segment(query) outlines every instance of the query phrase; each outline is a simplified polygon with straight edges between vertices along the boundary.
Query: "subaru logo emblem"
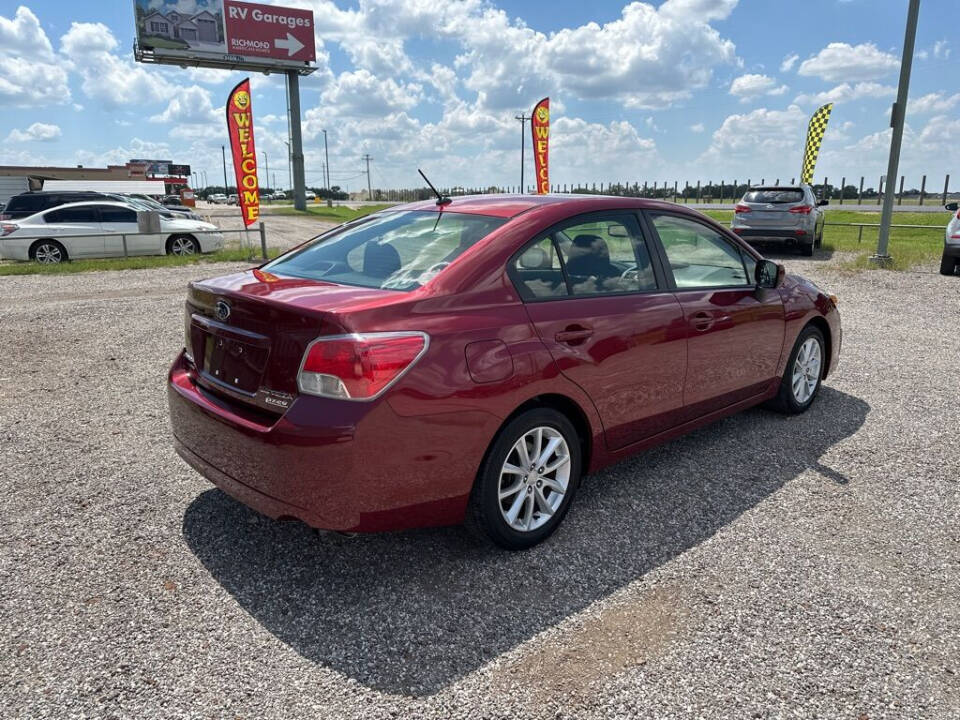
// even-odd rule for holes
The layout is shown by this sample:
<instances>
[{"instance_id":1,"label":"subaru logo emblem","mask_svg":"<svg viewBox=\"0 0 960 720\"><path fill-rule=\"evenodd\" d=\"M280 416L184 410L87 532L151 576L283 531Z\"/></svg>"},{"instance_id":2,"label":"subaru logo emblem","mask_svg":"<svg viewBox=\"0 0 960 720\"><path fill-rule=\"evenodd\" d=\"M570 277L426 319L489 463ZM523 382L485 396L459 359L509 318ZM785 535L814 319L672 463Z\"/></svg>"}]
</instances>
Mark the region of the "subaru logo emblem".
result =
<instances>
[{"instance_id":1,"label":"subaru logo emblem","mask_svg":"<svg viewBox=\"0 0 960 720\"><path fill-rule=\"evenodd\" d=\"M229 318L231 311L231 306L224 300L218 300L215 306L215 315L218 320L224 321Z\"/></svg>"}]
</instances>

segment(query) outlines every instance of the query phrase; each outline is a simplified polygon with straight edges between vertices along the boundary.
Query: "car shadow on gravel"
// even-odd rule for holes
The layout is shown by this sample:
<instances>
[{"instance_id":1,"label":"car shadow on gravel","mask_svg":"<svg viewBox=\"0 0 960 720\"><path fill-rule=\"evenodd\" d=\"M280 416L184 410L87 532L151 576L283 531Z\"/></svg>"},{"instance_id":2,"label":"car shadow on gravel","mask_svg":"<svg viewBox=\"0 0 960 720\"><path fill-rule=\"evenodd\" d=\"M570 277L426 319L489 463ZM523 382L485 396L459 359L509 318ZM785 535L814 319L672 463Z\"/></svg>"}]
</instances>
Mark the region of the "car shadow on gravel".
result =
<instances>
[{"instance_id":1,"label":"car shadow on gravel","mask_svg":"<svg viewBox=\"0 0 960 720\"><path fill-rule=\"evenodd\" d=\"M814 250L814 255L809 257L801 255L797 249L789 246L785 246L781 243L767 242L751 242L750 245L763 255L765 258L779 262L787 262L798 259L811 262L828 261L832 259L835 251L831 248L821 247Z\"/></svg>"},{"instance_id":2,"label":"car shadow on gravel","mask_svg":"<svg viewBox=\"0 0 960 720\"><path fill-rule=\"evenodd\" d=\"M586 478L566 521L549 541L527 552L510 553L475 545L459 527L361 537L351 540L322 540L302 524L268 521L214 488L199 495L184 512L183 531L186 542L216 581L267 630L306 658L377 690L411 696L431 695L539 633L605 597L707 539L806 470L819 471L818 483L847 483L842 471L822 464L821 457L832 446L854 434L864 422L870 406L857 398L825 386L816 404L803 416L785 417L757 409L724 420Z\"/></svg>"}]
</instances>

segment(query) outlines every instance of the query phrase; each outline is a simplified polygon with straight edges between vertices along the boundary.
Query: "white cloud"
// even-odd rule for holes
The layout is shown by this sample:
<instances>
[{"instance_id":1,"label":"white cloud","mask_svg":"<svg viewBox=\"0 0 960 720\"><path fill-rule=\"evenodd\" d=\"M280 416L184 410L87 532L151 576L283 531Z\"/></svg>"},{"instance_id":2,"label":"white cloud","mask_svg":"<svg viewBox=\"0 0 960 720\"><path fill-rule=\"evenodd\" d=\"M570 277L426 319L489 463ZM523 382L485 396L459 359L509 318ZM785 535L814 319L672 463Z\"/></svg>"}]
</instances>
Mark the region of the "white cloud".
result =
<instances>
[{"instance_id":1,"label":"white cloud","mask_svg":"<svg viewBox=\"0 0 960 720\"><path fill-rule=\"evenodd\" d=\"M195 85L178 91L176 95L172 98L163 112L150 117L149 121L153 123L164 123L173 125L214 123L220 121L225 122L224 116L213 108L210 91Z\"/></svg>"},{"instance_id":2,"label":"white cloud","mask_svg":"<svg viewBox=\"0 0 960 720\"><path fill-rule=\"evenodd\" d=\"M422 94L422 87L415 83L400 85L391 78L381 79L364 69L342 73L331 86L321 95L321 102L337 108L340 114L362 117L378 117L392 112L409 110L417 104Z\"/></svg>"},{"instance_id":3,"label":"white cloud","mask_svg":"<svg viewBox=\"0 0 960 720\"><path fill-rule=\"evenodd\" d=\"M935 41L933 48L933 56L938 59L948 59L951 54L950 42L946 40Z\"/></svg>"},{"instance_id":4,"label":"white cloud","mask_svg":"<svg viewBox=\"0 0 960 720\"><path fill-rule=\"evenodd\" d=\"M745 177L751 174L772 176L776 172L789 172L789 167L795 165L798 170L802 159L802 148L808 115L796 105L791 105L785 110L756 109L748 113L729 115L712 135L711 144L698 161L698 165L704 172L721 172L732 178L732 173L738 173Z\"/></svg>"},{"instance_id":5,"label":"white cloud","mask_svg":"<svg viewBox=\"0 0 960 720\"><path fill-rule=\"evenodd\" d=\"M827 91L814 94L802 94L796 97L794 102L805 105L810 104L822 104L830 102L850 102L862 99L871 99L895 97L897 88L873 82L860 82L853 85L843 83Z\"/></svg>"},{"instance_id":6,"label":"white cloud","mask_svg":"<svg viewBox=\"0 0 960 720\"><path fill-rule=\"evenodd\" d=\"M775 79L762 74L745 74L733 79L728 92L732 95L740 97L742 102L765 95L782 95L789 89L786 85L778 85Z\"/></svg>"},{"instance_id":7,"label":"white cloud","mask_svg":"<svg viewBox=\"0 0 960 720\"><path fill-rule=\"evenodd\" d=\"M36 107L64 104L71 100L67 72L56 62L51 44L38 19L26 6L20 6L12 19L0 15L0 107Z\"/></svg>"},{"instance_id":8,"label":"white cloud","mask_svg":"<svg viewBox=\"0 0 960 720\"><path fill-rule=\"evenodd\" d=\"M799 59L800 55L793 53L784 57L784 58L780 65L780 72L788 72L792 69Z\"/></svg>"},{"instance_id":9,"label":"white cloud","mask_svg":"<svg viewBox=\"0 0 960 720\"><path fill-rule=\"evenodd\" d=\"M828 82L845 82L876 80L898 70L900 62L896 56L880 50L872 43L865 43L854 46L846 43L830 43L816 54L803 61L797 71L799 75L818 77Z\"/></svg>"},{"instance_id":10,"label":"white cloud","mask_svg":"<svg viewBox=\"0 0 960 720\"><path fill-rule=\"evenodd\" d=\"M705 131L705 127L703 123L697 123L689 127L691 132L698 133L702 133Z\"/></svg>"},{"instance_id":11,"label":"white cloud","mask_svg":"<svg viewBox=\"0 0 960 720\"><path fill-rule=\"evenodd\" d=\"M960 93L954 94L949 96L941 92L934 92L908 101L907 109L908 115L914 114L939 113L948 112L960 103Z\"/></svg>"},{"instance_id":12,"label":"white cloud","mask_svg":"<svg viewBox=\"0 0 960 720\"><path fill-rule=\"evenodd\" d=\"M119 46L109 28L101 23L73 23L61 39L61 50L68 61L69 67L81 76L83 92L90 98L100 101L108 107L131 104L141 104L161 102L176 95L181 89L168 81L161 72L149 70L129 60L118 57L113 51Z\"/></svg>"},{"instance_id":13,"label":"white cloud","mask_svg":"<svg viewBox=\"0 0 960 720\"><path fill-rule=\"evenodd\" d=\"M63 135L61 129L58 125L36 122L31 125L25 130L13 129L7 137L7 142L27 142L31 141L48 142L54 141Z\"/></svg>"}]
</instances>

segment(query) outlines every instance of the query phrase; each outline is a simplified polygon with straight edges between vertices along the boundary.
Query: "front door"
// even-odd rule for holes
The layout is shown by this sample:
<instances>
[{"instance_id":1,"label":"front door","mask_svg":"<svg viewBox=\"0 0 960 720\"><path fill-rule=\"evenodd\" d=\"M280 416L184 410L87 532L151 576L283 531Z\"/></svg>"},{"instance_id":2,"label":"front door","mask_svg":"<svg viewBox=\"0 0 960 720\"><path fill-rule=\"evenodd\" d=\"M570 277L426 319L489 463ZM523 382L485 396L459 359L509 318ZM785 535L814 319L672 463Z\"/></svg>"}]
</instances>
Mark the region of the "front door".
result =
<instances>
[{"instance_id":1,"label":"front door","mask_svg":"<svg viewBox=\"0 0 960 720\"><path fill-rule=\"evenodd\" d=\"M689 420L757 395L767 390L775 379L785 333L785 320L782 300L778 291L756 288L753 273L756 261L734 242L707 225L688 217L666 213L650 213L648 217L659 239L679 303L682 308L688 341L684 403Z\"/></svg>"},{"instance_id":2,"label":"front door","mask_svg":"<svg viewBox=\"0 0 960 720\"><path fill-rule=\"evenodd\" d=\"M98 205L105 241L105 250L107 255L119 257L124 255L124 242L126 242L126 252L127 256L154 254L161 254L162 237L155 235L140 235L136 210L131 207L125 207L117 205Z\"/></svg>"},{"instance_id":3,"label":"front door","mask_svg":"<svg viewBox=\"0 0 960 720\"><path fill-rule=\"evenodd\" d=\"M673 293L666 289L661 269L654 263L636 217L630 213L603 213L575 218L549 231L519 254L509 271L525 300L530 319L563 374L582 388L593 401L603 423L606 443L610 449L618 449L672 427L678 422L686 360L686 334L682 310Z\"/></svg>"}]
</instances>

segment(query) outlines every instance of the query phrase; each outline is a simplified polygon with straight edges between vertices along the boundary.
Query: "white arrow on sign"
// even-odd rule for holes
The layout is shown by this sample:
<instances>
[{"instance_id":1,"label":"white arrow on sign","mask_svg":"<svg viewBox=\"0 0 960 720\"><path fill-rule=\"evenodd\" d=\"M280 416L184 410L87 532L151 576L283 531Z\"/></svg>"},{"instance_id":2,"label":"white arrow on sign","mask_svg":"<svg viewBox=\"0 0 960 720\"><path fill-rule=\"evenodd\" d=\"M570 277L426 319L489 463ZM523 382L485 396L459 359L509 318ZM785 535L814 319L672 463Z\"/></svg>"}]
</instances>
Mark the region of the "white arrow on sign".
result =
<instances>
[{"instance_id":1,"label":"white arrow on sign","mask_svg":"<svg viewBox=\"0 0 960 720\"><path fill-rule=\"evenodd\" d=\"M306 47L298 39L288 32L286 38L275 39L274 42L275 47L281 49L286 49L288 52L288 57L294 55L304 47Z\"/></svg>"}]
</instances>

